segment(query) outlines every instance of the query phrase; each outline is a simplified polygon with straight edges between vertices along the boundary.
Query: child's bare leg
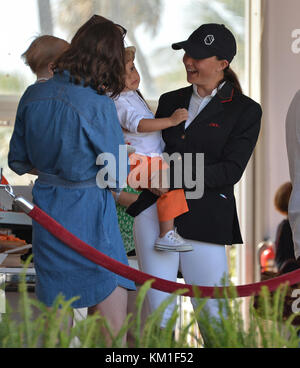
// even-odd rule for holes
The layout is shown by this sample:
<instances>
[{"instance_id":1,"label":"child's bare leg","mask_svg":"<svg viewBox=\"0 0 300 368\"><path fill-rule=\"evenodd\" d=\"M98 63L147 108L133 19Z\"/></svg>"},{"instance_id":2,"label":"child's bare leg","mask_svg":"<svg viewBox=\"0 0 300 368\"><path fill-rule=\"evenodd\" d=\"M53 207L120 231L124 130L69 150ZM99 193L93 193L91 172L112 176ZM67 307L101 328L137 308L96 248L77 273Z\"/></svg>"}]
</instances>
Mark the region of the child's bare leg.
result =
<instances>
[{"instance_id":1,"label":"child's bare leg","mask_svg":"<svg viewBox=\"0 0 300 368\"><path fill-rule=\"evenodd\" d=\"M174 219L172 219L167 221L161 222L159 223L160 227L160 237L164 237L170 230L174 230Z\"/></svg>"}]
</instances>

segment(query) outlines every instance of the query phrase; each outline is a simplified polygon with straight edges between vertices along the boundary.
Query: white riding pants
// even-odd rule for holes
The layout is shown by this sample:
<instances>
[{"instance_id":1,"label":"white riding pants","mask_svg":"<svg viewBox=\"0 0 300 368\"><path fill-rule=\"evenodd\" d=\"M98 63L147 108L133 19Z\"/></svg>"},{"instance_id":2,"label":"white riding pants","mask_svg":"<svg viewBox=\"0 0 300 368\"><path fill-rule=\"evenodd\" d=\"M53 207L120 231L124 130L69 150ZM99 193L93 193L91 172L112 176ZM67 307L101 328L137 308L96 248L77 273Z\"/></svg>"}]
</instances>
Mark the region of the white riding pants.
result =
<instances>
[{"instance_id":1,"label":"white riding pants","mask_svg":"<svg viewBox=\"0 0 300 368\"><path fill-rule=\"evenodd\" d=\"M225 246L191 240L194 250L190 252L170 252L158 251L153 248L156 240L159 235L159 225L156 204L154 204L136 217L134 224L134 236L139 266L139 270L161 278L176 282L177 278L178 270L180 270L186 283L189 284L205 286L219 286L222 279L228 275L228 267ZM150 288L147 296L150 312L156 310L159 306L170 294L162 292ZM218 301L211 299L206 302L206 307L212 317L218 317ZM165 310L161 325L163 328L172 314L176 303L176 301L171 305ZM196 307L195 301L192 300L193 307Z\"/></svg>"}]
</instances>

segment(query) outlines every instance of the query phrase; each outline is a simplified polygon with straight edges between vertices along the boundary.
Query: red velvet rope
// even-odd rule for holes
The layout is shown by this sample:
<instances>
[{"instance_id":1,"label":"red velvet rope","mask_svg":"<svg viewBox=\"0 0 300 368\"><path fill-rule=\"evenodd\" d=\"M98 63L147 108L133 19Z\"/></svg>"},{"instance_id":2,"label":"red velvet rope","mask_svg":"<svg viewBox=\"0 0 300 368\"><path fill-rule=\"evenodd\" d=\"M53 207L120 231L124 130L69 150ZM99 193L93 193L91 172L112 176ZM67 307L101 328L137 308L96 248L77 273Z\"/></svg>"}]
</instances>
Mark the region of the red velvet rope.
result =
<instances>
[{"instance_id":1,"label":"red velvet rope","mask_svg":"<svg viewBox=\"0 0 300 368\"><path fill-rule=\"evenodd\" d=\"M168 293L172 293L178 290L188 289L184 296L194 297L193 285L186 284L182 284L155 277L125 265L109 257L87 244L71 233L56 221L39 208L35 206L33 210L28 214L31 218L42 226L57 238L72 249L96 264L108 270L133 281L138 284L142 284L149 280L155 280L152 284L152 288ZM282 284L287 283L290 285L294 285L300 282L300 269L290 273L265 281L236 287L236 292L239 297L245 297L259 294L262 286L267 286L270 291L274 291ZM229 296L232 295L229 287L217 287L195 286L200 292L201 297L218 298L223 297L225 290Z\"/></svg>"}]
</instances>

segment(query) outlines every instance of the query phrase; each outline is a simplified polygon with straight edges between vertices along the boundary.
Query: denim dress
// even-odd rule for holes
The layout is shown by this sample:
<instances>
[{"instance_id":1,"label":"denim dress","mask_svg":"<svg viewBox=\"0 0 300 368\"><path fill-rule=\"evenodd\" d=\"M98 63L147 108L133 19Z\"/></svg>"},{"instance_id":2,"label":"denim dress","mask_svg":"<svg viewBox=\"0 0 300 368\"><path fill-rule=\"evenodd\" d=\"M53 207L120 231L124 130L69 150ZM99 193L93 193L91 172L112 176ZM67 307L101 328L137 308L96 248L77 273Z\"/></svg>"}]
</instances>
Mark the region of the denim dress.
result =
<instances>
[{"instance_id":1,"label":"denim dress","mask_svg":"<svg viewBox=\"0 0 300 368\"><path fill-rule=\"evenodd\" d=\"M109 188L99 188L96 184L96 175L102 167L96 164L97 155L105 152L113 155L116 160L116 186L113 190L119 190L119 145L125 144L114 104L109 97L98 95L94 89L71 83L69 72L55 73L51 80L28 87L21 99L18 107L14 131L11 139L8 160L10 168L21 176L34 168L43 174L53 176L54 182L42 180L43 175L36 180L33 189L33 197L34 203L76 236L93 247L120 262L128 264L123 242L120 234L114 199ZM68 299L76 296L80 297L71 306L78 308L93 306L107 298L117 286L134 290L135 286L133 282L109 271L85 258L58 240L33 220L33 245L34 263L37 275L36 292L38 299L48 306L52 305L57 295L61 293Z\"/></svg>"}]
</instances>

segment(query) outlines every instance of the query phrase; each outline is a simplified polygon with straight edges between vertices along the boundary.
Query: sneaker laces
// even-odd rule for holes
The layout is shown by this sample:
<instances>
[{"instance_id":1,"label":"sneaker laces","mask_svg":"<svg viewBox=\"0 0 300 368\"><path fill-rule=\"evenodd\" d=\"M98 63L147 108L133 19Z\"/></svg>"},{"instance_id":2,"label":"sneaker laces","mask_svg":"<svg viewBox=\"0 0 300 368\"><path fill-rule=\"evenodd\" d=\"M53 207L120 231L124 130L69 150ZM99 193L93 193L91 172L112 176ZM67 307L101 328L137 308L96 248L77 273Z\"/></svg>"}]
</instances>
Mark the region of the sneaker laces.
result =
<instances>
[{"instance_id":1,"label":"sneaker laces","mask_svg":"<svg viewBox=\"0 0 300 368\"><path fill-rule=\"evenodd\" d=\"M168 233L167 236L171 241L178 244L182 244L183 243L183 239L182 238L177 232L176 227L173 231Z\"/></svg>"}]
</instances>

